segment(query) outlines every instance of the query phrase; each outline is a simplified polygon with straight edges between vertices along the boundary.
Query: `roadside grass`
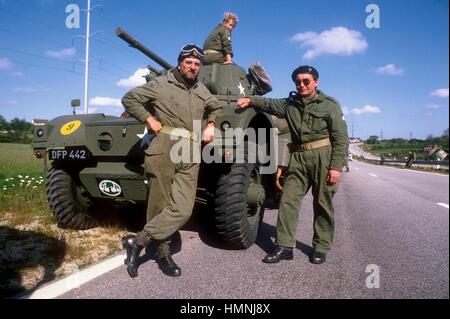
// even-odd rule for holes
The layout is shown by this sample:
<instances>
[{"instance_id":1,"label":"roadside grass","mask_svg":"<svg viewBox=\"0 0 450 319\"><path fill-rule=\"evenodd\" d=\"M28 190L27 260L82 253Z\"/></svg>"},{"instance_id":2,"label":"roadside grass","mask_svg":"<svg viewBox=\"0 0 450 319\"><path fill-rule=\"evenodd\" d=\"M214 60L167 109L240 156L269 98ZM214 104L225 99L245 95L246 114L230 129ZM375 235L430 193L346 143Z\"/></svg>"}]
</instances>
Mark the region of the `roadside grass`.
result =
<instances>
[{"instance_id":1,"label":"roadside grass","mask_svg":"<svg viewBox=\"0 0 450 319\"><path fill-rule=\"evenodd\" d=\"M116 253L122 249L120 240L127 232L124 226L116 223L83 231L70 230L57 227L57 221L49 209L45 192L45 179L43 175L41 161L35 158L30 145L22 144L0 143L0 298L13 296L21 292L31 291L46 282L71 273Z\"/></svg>"}]
</instances>

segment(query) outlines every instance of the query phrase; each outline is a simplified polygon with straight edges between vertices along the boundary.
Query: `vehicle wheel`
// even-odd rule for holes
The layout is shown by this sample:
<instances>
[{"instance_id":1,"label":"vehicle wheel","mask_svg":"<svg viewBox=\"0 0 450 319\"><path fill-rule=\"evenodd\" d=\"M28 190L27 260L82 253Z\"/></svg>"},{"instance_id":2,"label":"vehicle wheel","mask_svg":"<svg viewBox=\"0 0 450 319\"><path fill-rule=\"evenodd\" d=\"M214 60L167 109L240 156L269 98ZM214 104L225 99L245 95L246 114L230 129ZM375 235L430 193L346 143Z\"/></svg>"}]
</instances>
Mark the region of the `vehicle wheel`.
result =
<instances>
[{"instance_id":1,"label":"vehicle wheel","mask_svg":"<svg viewBox=\"0 0 450 319\"><path fill-rule=\"evenodd\" d=\"M216 192L215 201L215 217L216 225L219 235L234 247L239 249L251 247L256 240L262 219L264 210L265 193L258 167L254 164L242 163L235 163L230 166L228 171L219 176Z\"/></svg>"},{"instance_id":2,"label":"vehicle wheel","mask_svg":"<svg viewBox=\"0 0 450 319\"><path fill-rule=\"evenodd\" d=\"M58 221L58 226L64 228L77 229L79 230L92 228L98 225L97 221L89 215L89 208L93 205L85 189L77 185L71 175L62 169L52 166L48 174L45 188L46 190L49 206Z\"/></svg>"}]
</instances>

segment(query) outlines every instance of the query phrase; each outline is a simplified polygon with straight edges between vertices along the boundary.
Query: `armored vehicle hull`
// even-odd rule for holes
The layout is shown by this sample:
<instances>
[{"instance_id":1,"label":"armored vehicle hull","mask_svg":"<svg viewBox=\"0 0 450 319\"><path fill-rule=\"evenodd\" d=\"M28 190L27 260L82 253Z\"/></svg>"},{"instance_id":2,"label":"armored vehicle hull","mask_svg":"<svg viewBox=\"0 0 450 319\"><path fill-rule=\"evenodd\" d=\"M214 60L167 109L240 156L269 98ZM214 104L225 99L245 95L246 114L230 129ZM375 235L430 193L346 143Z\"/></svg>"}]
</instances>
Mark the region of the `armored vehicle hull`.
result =
<instances>
[{"instance_id":1,"label":"armored vehicle hull","mask_svg":"<svg viewBox=\"0 0 450 319\"><path fill-rule=\"evenodd\" d=\"M84 229L98 225L92 214L97 201L126 202L134 204L145 203L148 191L144 170L144 151L151 142L153 135L149 133L144 125L132 118L123 118L101 114L59 116L44 125L36 126L34 131L33 148L36 156L43 159L47 173L46 191L50 208L57 219L60 227ZM223 106L224 114L216 119L216 128L220 130L219 143L212 148L219 160L201 163L197 197L197 201L206 205L208 213L213 215L218 234L235 248L247 248L255 242L264 210L264 203L268 197L275 197L274 175L276 168L278 144L271 117L252 108L238 109L235 104L239 97L253 94L252 86L246 73L239 65L203 65L199 78ZM120 37L167 69L171 66L119 28L117 32ZM153 70L153 75L157 76L159 72Z\"/></svg>"}]
</instances>

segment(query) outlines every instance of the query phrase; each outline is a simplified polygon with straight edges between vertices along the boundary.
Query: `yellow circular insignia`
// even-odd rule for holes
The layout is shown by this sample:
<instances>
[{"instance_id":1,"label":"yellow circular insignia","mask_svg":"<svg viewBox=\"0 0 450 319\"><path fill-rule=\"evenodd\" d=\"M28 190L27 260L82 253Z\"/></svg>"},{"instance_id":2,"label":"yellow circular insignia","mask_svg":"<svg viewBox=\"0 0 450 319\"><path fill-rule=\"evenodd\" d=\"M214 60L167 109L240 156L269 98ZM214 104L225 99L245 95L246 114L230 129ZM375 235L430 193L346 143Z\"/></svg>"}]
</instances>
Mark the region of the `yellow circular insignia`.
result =
<instances>
[{"instance_id":1,"label":"yellow circular insignia","mask_svg":"<svg viewBox=\"0 0 450 319\"><path fill-rule=\"evenodd\" d=\"M76 131L80 126L81 125L81 121L77 120L76 120L66 123L61 127L60 132L63 135L69 135Z\"/></svg>"}]
</instances>

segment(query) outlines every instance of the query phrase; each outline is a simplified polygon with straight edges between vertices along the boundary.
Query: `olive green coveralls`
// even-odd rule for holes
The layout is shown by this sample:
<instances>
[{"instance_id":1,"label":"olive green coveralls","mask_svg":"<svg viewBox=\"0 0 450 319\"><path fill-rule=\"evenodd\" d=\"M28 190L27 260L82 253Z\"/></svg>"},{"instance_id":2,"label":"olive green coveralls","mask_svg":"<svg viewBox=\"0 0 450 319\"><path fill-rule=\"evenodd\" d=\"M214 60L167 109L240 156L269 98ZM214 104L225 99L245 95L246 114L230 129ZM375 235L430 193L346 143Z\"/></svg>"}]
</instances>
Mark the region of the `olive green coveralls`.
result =
<instances>
[{"instance_id":1,"label":"olive green coveralls","mask_svg":"<svg viewBox=\"0 0 450 319\"><path fill-rule=\"evenodd\" d=\"M208 36L204 43L203 48L205 55L204 64L221 63L225 62L224 57L227 54L231 54L232 58L233 57L231 36L231 32L220 23Z\"/></svg>"},{"instance_id":2,"label":"olive green coveralls","mask_svg":"<svg viewBox=\"0 0 450 319\"><path fill-rule=\"evenodd\" d=\"M198 137L197 142L186 138L175 138L169 134L161 132L154 137L145 152L145 171L148 181L149 190L147 208L147 223L142 231L138 233L136 237L139 245L146 247L152 239L160 242L159 253L161 257L169 254L170 236L182 227L191 216L196 194L199 163L193 161L194 148L200 150L201 126L196 133ZM127 112L144 124L148 116L153 116L162 123L163 127L178 128L183 128L192 132L194 128L193 121L197 120L201 121L205 116L208 122L214 122L217 115L223 110L218 101L201 82L196 82L190 89L176 69L172 69L166 74L155 78L148 83L131 90L123 97L122 102ZM176 163L172 161L170 154L172 147L180 141L188 146L189 160Z\"/></svg>"},{"instance_id":3,"label":"olive green coveralls","mask_svg":"<svg viewBox=\"0 0 450 319\"><path fill-rule=\"evenodd\" d=\"M315 98L302 98L295 92L291 92L288 98L282 99L272 99L255 96L251 97L252 105L266 112L287 120L291 134L291 140L295 150L291 153L289 165L284 185L279 209L277 225L277 244L282 246L291 247L296 247L296 233L299 217L299 207L308 190L312 187L314 218L314 232L312 244L314 250L326 254L330 249L333 241L334 231L334 212L332 199L338 188L338 183L332 186L327 184L327 174L330 169L341 171L344 165L345 155L348 144L347 126L342 113L339 103L332 98L319 91ZM302 150L300 145L324 139L330 137L331 145L308 150Z\"/></svg>"}]
</instances>

